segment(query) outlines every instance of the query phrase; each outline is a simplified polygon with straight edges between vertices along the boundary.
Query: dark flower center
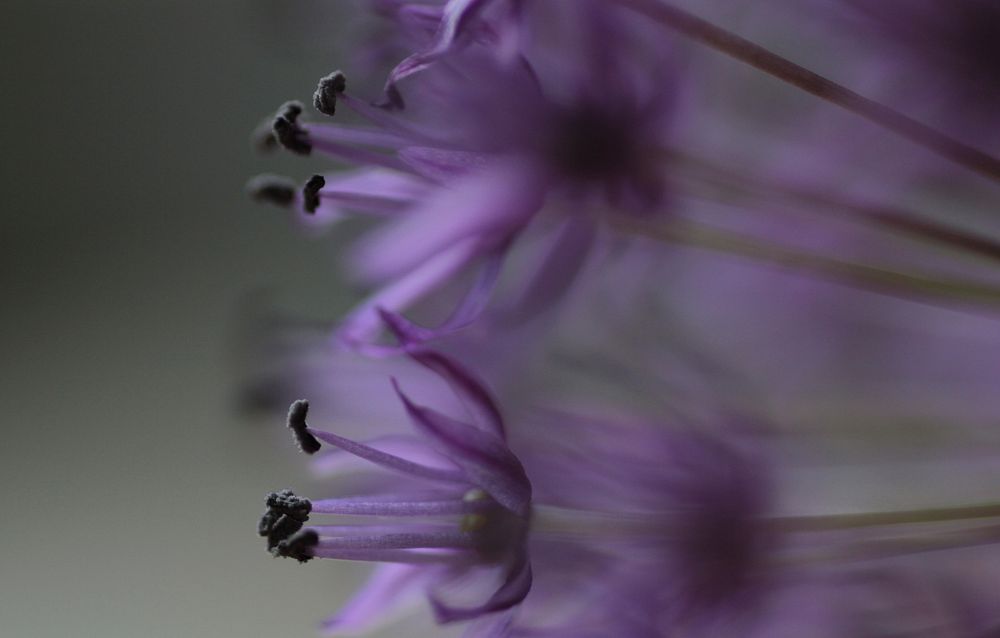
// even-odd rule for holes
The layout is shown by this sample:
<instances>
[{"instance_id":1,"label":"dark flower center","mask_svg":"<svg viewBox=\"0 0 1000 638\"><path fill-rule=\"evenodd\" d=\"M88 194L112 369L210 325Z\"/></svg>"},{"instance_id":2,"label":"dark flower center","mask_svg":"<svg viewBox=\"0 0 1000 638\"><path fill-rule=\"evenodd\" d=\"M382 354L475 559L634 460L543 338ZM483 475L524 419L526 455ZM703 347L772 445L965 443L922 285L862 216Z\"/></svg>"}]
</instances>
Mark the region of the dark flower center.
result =
<instances>
[{"instance_id":1,"label":"dark flower center","mask_svg":"<svg viewBox=\"0 0 1000 638\"><path fill-rule=\"evenodd\" d=\"M754 514L747 506L735 503L724 503L695 514L682 544L685 558L689 563L690 586L693 595L700 599L702 604L715 605L743 588L755 569L758 556L760 539Z\"/></svg>"},{"instance_id":2,"label":"dark flower center","mask_svg":"<svg viewBox=\"0 0 1000 638\"><path fill-rule=\"evenodd\" d=\"M635 143L630 123L593 105L583 105L565 110L557 116L550 144L551 161L565 174L575 179L590 180L617 176L628 170L633 161Z\"/></svg>"},{"instance_id":3,"label":"dark flower center","mask_svg":"<svg viewBox=\"0 0 1000 638\"><path fill-rule=\"evenodd\" d=\"M483 491L477 488L469 491L463 499L469 502L486 501L491 502L492 506L486 508L480 512L464 516L460 524L462 531L474 534L476 538L476 549L483 558L489 560L498 560L507 556L512 548L521 545L528 530L528 521L496 503Z\"/></svg>"},{"instance_id":4,"label":"dark flower center","mask_svg":"<svg viewBox=\"0 0 1000 638\"><path fill-rule=\"evenodd\" d=\"M975 79L984 83L984 87L994 91L999 89L996 78L997 70L1000 66L1000 5L995 4L994 0L970 0L956 5L955 29L952 34L953 44L959 54L963 68L954 69L956 73L978 76Z\"/></svg>"}]
</instances>

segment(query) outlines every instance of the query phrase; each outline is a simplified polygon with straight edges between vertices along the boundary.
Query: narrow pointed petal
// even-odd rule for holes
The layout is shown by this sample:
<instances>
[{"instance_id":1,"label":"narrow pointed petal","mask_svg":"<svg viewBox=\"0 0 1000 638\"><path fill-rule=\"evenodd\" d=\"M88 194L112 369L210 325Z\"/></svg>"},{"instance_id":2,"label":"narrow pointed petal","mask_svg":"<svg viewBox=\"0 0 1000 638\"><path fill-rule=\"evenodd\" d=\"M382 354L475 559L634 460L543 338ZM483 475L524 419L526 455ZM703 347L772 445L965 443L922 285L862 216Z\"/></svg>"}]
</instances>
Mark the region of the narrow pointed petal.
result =
<instances>
[{"instance_id":1,"label":"narrow pointed petal","mask_svg":"<svg viewBox=\"0 0 1000 638\"><path fill-rule=\"evenodd\" d=\"M414 403L402 392L394 379L394 386L414 425L437 441L464 470L470 481L486 490L496 501L508 509L522 516L527 516L531 492L531 487L522 465L500 437L493 433L485 431Z\"/></svg>"},{"instance_id":2,"label":"narrow pointed petal","mask_svg":"<svg viewBox=\"0 0 1000 638\"><path fill-rule=\"evenodd\" d=\"M438 352L423 348L406 348L409 357L434 372L448 383L452 390L472 414L477 424L494 433L501 438L505 438L505 428L500 411L490 392L486 388L484 383L469 370L454 360ZM384 311L381 316L406 346L413 344L408 339L408 333L401 329L400 317Z\"/></svg>"},{"instance_id":3,"label":"narrow pointed petal","mask_svg":"<svg viewBox=\"0 0 1000 638\"><path fill-rule=\"evenodd\" d=\"M419 174L430 180L441 183L446 183L455 178L486 167L489 161L489 157L481 153L431 147L411 146L401 150L398 154L399 158Z\"/></svg>"},{"instance_id":4,"label":"narrow pointed petal","mask_svg":"<svg viewBox=\"0 0 1000 638\"><path fill-rule=\"evenodd\" d=\"M475 256L479 250L477 243L470 239L459 243L424 262L407 274L377 291L352 311L343 321L338 331L338 339L349 347L357 348L374 341L384 325L379 315L379 309L397 312L405 309L438 287L466 266Z\"/></svg>"},{"instance_id":5,"label":"narrow pointed petal","mask_svg":"<svg viewBox=\"0 0 1000 638\"><path fill-rule=\"evenodd\" d=\"M381 281L404 275L441 252L470 237L475 237L479 246L486 251L506 241L540 209L544 198L544 178L529 163L510 161L502 162L457 180L453 187L444 187L413 210L367 237L359 246L351 258L358 276L371 281Z\"/></svg>"},{"instance_id":6,"label":"narrow pointed petal","mask_svg":"<svg viewBox=\"0 0 1000 638\"><path fill-rule=\"evenodd\" d=\"M531 589L532 581L532 573L530 563L526 557L521 557L509 572L505 581L490 597L486 602L481 605L473 607L457 607L451 606L441 600L438 596L432 595L430 600L435 617L439 622L444 623L470 619L511 608L523 601Z\"/></svg>"},{"instance_id":7,"label":"narrow pointed petal","mask_svg":"<svg viewBox=\"0 0 1000 638\"><path fill-rule=\"evenodd\" d=\"M382 318L400 341L402 346L411 346L441 338L469 326L476 321L485 309L498 280L507 249L507 243L492 252L482 266L478 277L448 319L434 327L426 327L415 324L399 314L381 311Z\"/></svg>"},{"instance_id":8,"label":"narrow pointed petal","mask_svg":"<svg viewBox=\"0 0 1000 638\"><path fill-rule=\"evenodd\" d=\"M457 40L462 37L470 22L488 5L491 0L449 0L443 9L440 24L432 46L427 50L409 56L401 62L391 71L386 84L385 93L390 96L397 94L395 86L400 80L423 70L435 61L455 48Z\"/></svg>"}]
</instances>

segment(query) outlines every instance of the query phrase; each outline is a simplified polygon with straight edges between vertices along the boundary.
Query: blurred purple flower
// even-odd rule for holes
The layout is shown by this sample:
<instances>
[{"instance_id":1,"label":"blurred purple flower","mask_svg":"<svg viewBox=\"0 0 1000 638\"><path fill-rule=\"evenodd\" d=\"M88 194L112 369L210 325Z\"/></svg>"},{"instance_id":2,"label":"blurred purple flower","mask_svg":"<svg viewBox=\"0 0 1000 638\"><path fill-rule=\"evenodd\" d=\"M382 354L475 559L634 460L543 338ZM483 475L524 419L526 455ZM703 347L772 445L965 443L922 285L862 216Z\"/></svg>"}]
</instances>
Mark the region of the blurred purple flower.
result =
<instances>
[{"instance_id":1,"label":"blurred purple flower","mask_svg":"<svg viewBox=\"0 0 1000 638\"><path fill-rule=\"evenodd\" d=\"M503 421L488 391L472 376L452 360L427 350L411 353L412 358L445 379L473 415L476 424L460 421L411 401L396 385L396 391L419 436L392 435L361 443L306 425L307 401L296 401L289 410L288 423L303 451L314 455L325 443L397 474L384 480L377 493L341 498L314 500L303 499L286 490L269 495L259 530L272 554L307 561L313 558L373 561L394 564L378 569L369 582L342 611L324 623L325 632L356 631L380 620L416 589L426 588L438 622L471 620L510 608L521 602L531 588L532 575L526 546L531 508L531 486L518 458L508 449ZM394 523L309 524L309 516L318 514L355 518L390 517ZM470 599L471 591L481 595Z\"/></svg>"},{"instance_id":2,"label":"blurred purple flower","mask_svg":"<svg viewBox=\"0 0 1000 638\"><path fill-rule=\"evenodd\" d=\"M500 274L502 261L510 246L548 202L566 216L552 248L554 268L532 274L524 289L535 291L533 297L558 297L575 275L593 239L594 223L609 211L630 214L663 213L668 190L663 169L675 111L677 80L673 64L657 58L666 54L659 39L638 37L623 27L624 17L606 6L590 1L560 5L556 17L573 31L572 56L545 56L544 46L526 44L515 62L499 58L494 48L476 42L436 59L436 63L408 82L406 111L394 113L372 107L347 93L344 75L336 72L321 81L313 102L319 111L332 116L338 104L345 104L375 126L367 128L301 121L302 106L286 104L273 119L273 138L299 155L316 151L359 167L347 176L317 176L307 182L300 195L270 187L270 181L253 185L256 197L297 207L317 222L339 218L343 210L386 218L381 227L361 241L350 257L354 272L361 280L383 286L346 318L339 332L344 341L355 346L373 341L381 325L377 310L402 311L478 262L481 274L455 312L436 329L419 333L426 339L466 326L480 314Z\"/></svg>"},{"instance_id":3,"label":"blurred purple flower","mask_svg":"<svg viewBox=\"0 0 1000 638\"><path fill-rule=\"evenodd\" d=\"M986 421L997 411L991 396L995 322L876 301L843 285L916 300L997 302L996 290L963 279L974 267L958 261L975 255L996 260L1000 250L959 220L961 205L926 214L889 200L886 174L911 172L901 160L885 172L869 170L894 151L862 131L863 144L837 144L843 132L819 108L807 123L792 110L756 115L752 100L737 100L725 115L677 134L681 77L673 47L648 20L601 0L531 3L520 0L372 1L366 4L393 27L374 49L415 51L391 71L380 106L359 99L340 71L321 79L312 106L327 117L346 107L365 125L310 121L300 103L286 103L269 123L260 144L346 163L348 170L310 177L303 185L266 175L249 184L253 197L291 208L298 222L318 230L356 214L374 221L348 255L355 278L377 290L348 315L337 336L355 352L323 348L297 334L299 349L280 352L289 368L284 385L265 383L268 396L315 396L314 418L347 423L335 433L308 427L306 401L293 402L287 422L318 468L336 476L368 462L385 470L352 477L349 497L307 500L287 491L271 493L259 530L272 554L305 561L322 558L379 562L369 582L323 628L332 633L365 631L428 594L438 622L466 621L465 635L486 638L694 637L707 638L990 636L998 623L989 586L996 573L979 566L949 580L925 555L996 547L1000 507L989 494L979 503L941 506L932 494L887 511L863 472L898 471L912 453L932 453L949 472L957 460L938 458L948 445L961 452L959 420ZM947 119L990 133L995 81L983 80L999 50L989 37L999 12L975 0L952 3L836 0L838 7L863 18L899 56L864 60L880 69L917 69L915 94L938 95ZM837 86L665 2L624 3L672 20L686 34L818 95ZM937 133L847 91L839 103L919 142ZM403 384L437 410L414 403L393 376L391 398L383 378L415 362L447 382L449 396L402 376ZM503 390L510 428L478 376L423 343L471 326L442 344ZM629 232L629 251L612 264L592 258L607 229ZM531 322L585 272L587 278L557 320ZM831 469L822 465L868 457L882 445L885 465ZM779 473L824 483L833 506ZM736 132L749 128L742 159L723 160ZM943 424L914 432L896 423L912 417ZM865 163L855 161L855 149L882 149ZM718 136L718 147L697 144L708 128ZM789 278L785 268L796 268L818 280ZM761 415L779 426L772 431L745 414ZM844 193L854 172L865 178ZM719 97L706 87L703 107ZM991 441L983 427L972 443ZM749 270L743 258L770 266ZM929 267L950 277L922 276Z\"/></svg>"},{"instance_id":4,"label":"blurred purple flower","mask_svg":"<svg viewBox=\"0 0 1000 638\"><path fill-rule=\"evenodd\" d=\"M615 556L613 564L603 569L590 609L579 618L565 619L558 635L583 635L585 629L596 635L661 636L668 627L680 628L700 637L718 624L740 622L746 627L760 598L772 587L765 567L778 540L765 521L771 513L772 488L768 469L761 459L737 446L738 432L709 432L669 429L660 424L590 417L576 413L550 413L534 426L524 459L536 487L536 539L550 534L551 516L587 521L591 518L605 527L599 534L582 533L588 522L569 528L569 539L578 536L587 547Z\"/></svg>"}]
</instances>

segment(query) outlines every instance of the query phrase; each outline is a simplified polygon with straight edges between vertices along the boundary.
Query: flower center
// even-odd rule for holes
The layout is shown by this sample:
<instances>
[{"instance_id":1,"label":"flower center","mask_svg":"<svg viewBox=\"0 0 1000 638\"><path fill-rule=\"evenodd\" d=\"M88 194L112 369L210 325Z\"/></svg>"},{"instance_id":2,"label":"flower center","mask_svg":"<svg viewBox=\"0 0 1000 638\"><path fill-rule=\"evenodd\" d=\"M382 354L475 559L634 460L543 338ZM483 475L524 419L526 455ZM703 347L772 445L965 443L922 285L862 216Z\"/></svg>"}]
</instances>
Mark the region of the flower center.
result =
<instances>
[{"instance_id":1,"label":"flower center","mask_svg":"<svg viewBox=\"0 0 1000 638\"><path fill-rule=\"evenodd\" d=\"M511 547L516 547L523 541L528 529L528 522L495 502L486 492L477 487L468 491L463 497L463 502L484 504L485 508L463 516L460 522L460 531L474 535L476 550L485 560L498 560L509 554Z\"/></svg>"},{"instance_id":2,"label":"flower center","mask_svg":"<svg viewBox=\"0 0 1000 638\"><path fill-rule=\"evenodd\" d=\"M582 105L567 109L558 116L550 143L551 160L567 175L575 179L590 180L617 176L627 171L632 163L635 146L629 124L594 105Z\"/></svg>"}]
</instances>

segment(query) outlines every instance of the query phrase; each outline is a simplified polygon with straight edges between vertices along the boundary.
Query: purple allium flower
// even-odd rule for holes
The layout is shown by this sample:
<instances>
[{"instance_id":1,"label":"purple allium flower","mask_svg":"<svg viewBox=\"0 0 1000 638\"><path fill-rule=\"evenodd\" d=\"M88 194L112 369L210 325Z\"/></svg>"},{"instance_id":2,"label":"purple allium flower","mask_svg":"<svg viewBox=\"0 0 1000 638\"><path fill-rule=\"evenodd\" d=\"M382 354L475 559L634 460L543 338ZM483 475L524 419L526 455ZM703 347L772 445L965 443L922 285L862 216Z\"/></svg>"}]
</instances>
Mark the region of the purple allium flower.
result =
<instances>
[{"instance_id":1,"label":"purple allium flower","mask_svg":"<svg viewBox=\"0 0 1000 638\"><path fill-rule=\"evenodd\" d=\"M387 436L364 444L306 425L307 401L296 401L289 410L288 423L304 453L313 454L326 444L395 473L384 479L376 493L342 498L307 500L287 491L270 494L259 529L273 555L294 558L302 562L317 558L375 561L396 565L380 568L349 605L323 625L327 631L355 630L378 619L415 588L427 588L436 618L441 622L471 620L513 607L522 601L531 587L532 575L527 550L532 487L518 458L507 448L505 429L498 409L486 389L456 362L431 351L413 351L410 356L445 379L475 417L475 424L458 420L413 402L395 385L397 393L419 436ZM370 522L349 524L314 524L309 518L325 514ZM481 598L457 602L456 589L467 598L471 591L482 592Z\"/></svg>"},{"instance_id":2,"label":"purple allium flower","mask_svg":"<svg viewBox=\"0 0 1000 638\"><path fill-rule=\"evenodd\" d=\"M326 219L336 218L343 209L387 218L355 247L351 260L355 274L363 281L383 286L344 321L340 334L348 344L370 343L382 326L377 310L402 311L477 262L482 272L465 299L439 329L425 332L427 338L467 325L482 311L510 245L545 208L561 215L563 229L552 251L560 256L585 254L593 239L594 223L610 211L627 214L662 213L667 202L664 162L673 124L678 88L675 68L661 39L625 28L630 16L597 2L558 4L552 24L534 27L551 31L562 24L570 55L552 55L541 38L524 44L515 63L499 57L494 49L477 41L445 55L401 87L407 98L405 111L391 112L371 107L348 93L343 73L333 73L321 81L313 103L319 111L331 116L340 102L370 121L369 128L303 121L301 105L286 104L273 119L273 135L282 146L300 155L316 151L359 167L345 178L332 175L311 179L297 196L267 180L255 186L254 194ZM559 282L548 272L538 272L525 287L559 291L572 279L576 270L562 268ZM460 2L445 9L459 11Z\"/></svg>"},{"instance_id":3,"label":"purple allium flower","mask_svg":"<svg viewBox=\"0 0 1000 638\"><path fill-rule=\"evenodd\" d=\"M393 28L381 51L415 51L390 73L380 106L358 98L364 90L338 70L321 79L311 105L323 116L357 116L364 124L315 120L296 102L285 103L269 123L261 145L336 160L347 168L296 182L265 175L250 183L252 197L289 208L304 226L320 230L350 215L368 218L371 226L347 255L355 278L376 291L345 319L337 336L352 350L328 348L326 331L286 355L295 371L271 395L315 397L311 418L341 424L335 433L307 426L308 402L292 402L287 421L299 445L329 478L363 467L344 497L305 499L288 490L271 493L258 529L272 554L305 562L318 557L381 563L349 603L323 625L328 633L363 632L427 597L438 622L464 621L465 635L481 638L675 638L854 638L858 636L991 636L996 630L994 571L978 564L948 573L926 555L993 550L1000 535L1000 503L986 502L882 509L883 485L860 477L899 469L916 447L961 451L966 481L973 461L992 455L962 449L959 420L994 421L995 321L886 303L854 288L906 298L997 304L1000 295L965 257L998 260L1000 248L957 199L936 212L895 205L898 188L886 174L910 174L903 160L884 172L873 169L894 150L876 138L845 146L840 127L818 108L807 123L767 95L765 113L735 98L732 110L700 109L698 125L677 136L680 75L664 27L737 58L974 170L996 177L997 160L662 0L527 2L522 0L368 1ZM984 4L837 0L862 12L893 45L911 49L897 67L935 71L955 104L992 100L964 68L992 60L986 31L996 12ZM507 423L481 380L450 357L454 352L503 392ZM866 460L880 448L892 466L829 468L837 462ZM590 258L599 249L619 248L618 232L628 233L628 248L611 263ZM808 280L748 267L740 258L808 273ZM427 389L400 370L412 366L441 387ZM559 313L540 313L581 278ZM422 345L446 334L445 355ZM874 149L869 163L853 162L854 149ZM933 40L957 57L928 55ZM739 161L732 133L750 143ZM813 482L834 502L811 499ZM898 426L918 418L919 431ZM973 443L991 441L984 427ZM415 403L401 386L435 409Z\"/></svg>"},{"instance_id":4,"label":"purple allium flower","mask_svg":"<svg viewBox=\"0 0 1000 638\"><path fill-rule=\"evenodd\" d=\"M777 542L765 519L771 512L772 487L765 464L721 433L668 429L659 424L637 421L618 421L572 413L548 413L526 437L526 464L536 487L535 543L564 532L563 543L576 543L615 560L607 565L592 558L597 585L588 593L585 587L575 596L588 601L580 617L567 617L548 626L566 636L585 629L597 635L669 636L668 627L683 628L699 636L721 622L748 621L759 599L770 587L766 563Z\"/></svg>"}]
</instances>

